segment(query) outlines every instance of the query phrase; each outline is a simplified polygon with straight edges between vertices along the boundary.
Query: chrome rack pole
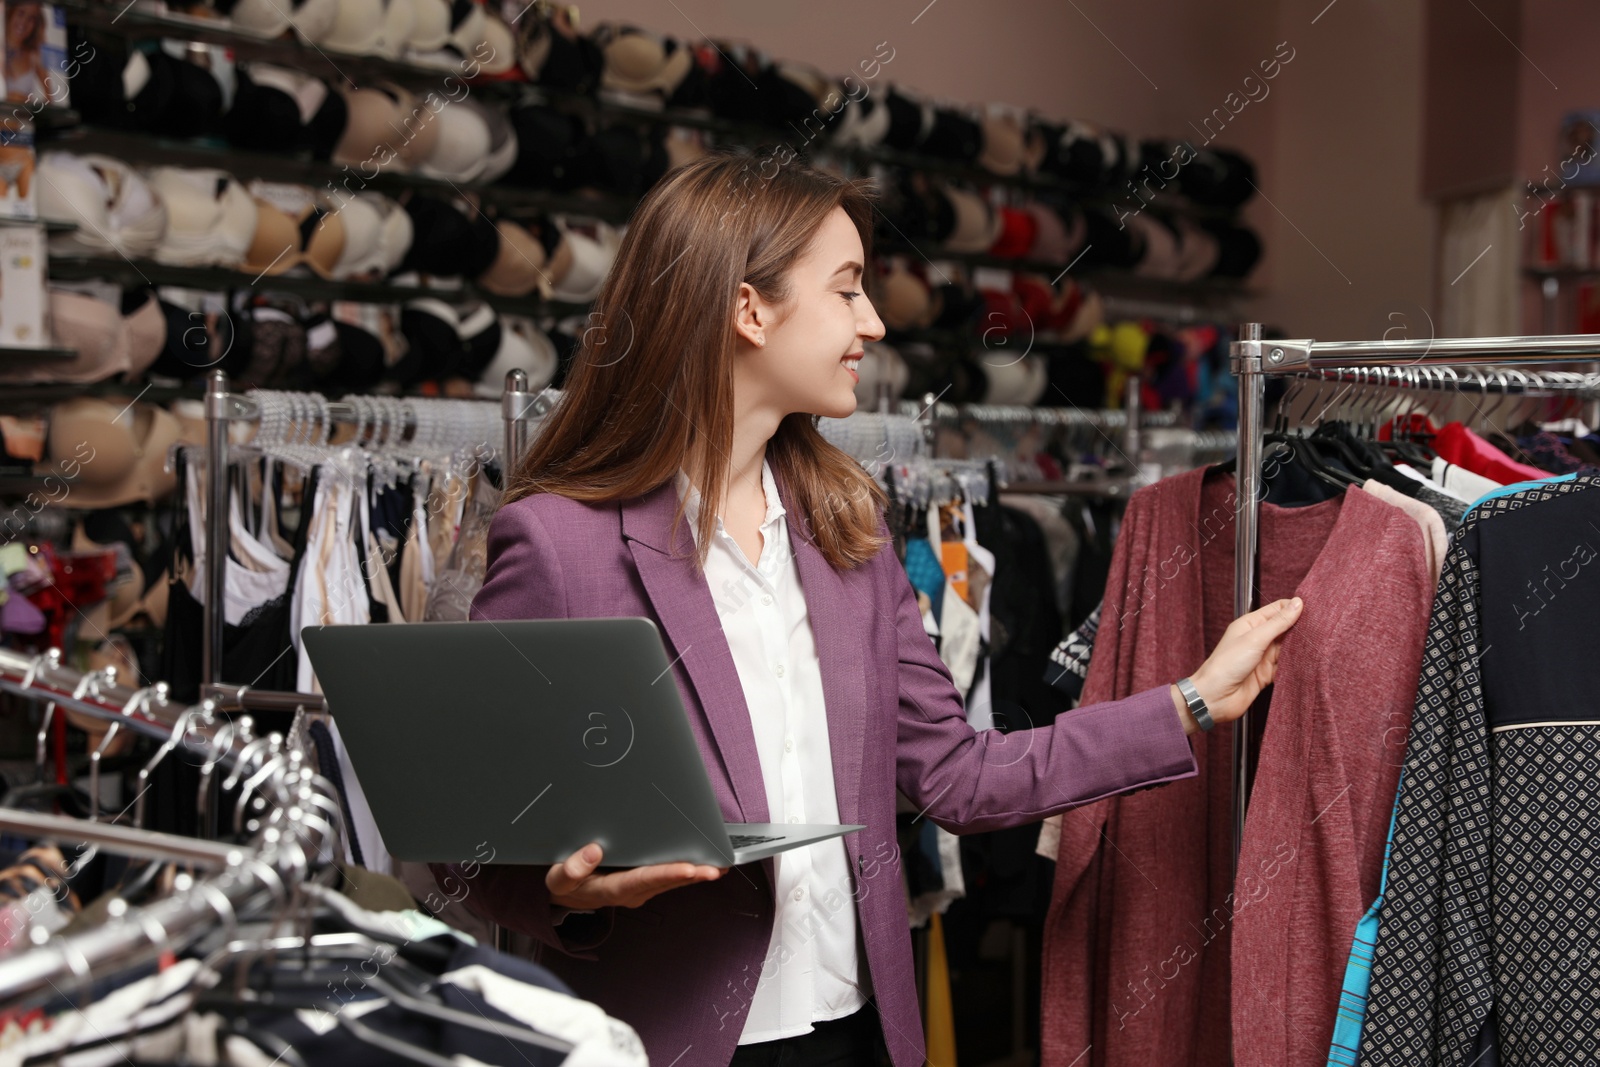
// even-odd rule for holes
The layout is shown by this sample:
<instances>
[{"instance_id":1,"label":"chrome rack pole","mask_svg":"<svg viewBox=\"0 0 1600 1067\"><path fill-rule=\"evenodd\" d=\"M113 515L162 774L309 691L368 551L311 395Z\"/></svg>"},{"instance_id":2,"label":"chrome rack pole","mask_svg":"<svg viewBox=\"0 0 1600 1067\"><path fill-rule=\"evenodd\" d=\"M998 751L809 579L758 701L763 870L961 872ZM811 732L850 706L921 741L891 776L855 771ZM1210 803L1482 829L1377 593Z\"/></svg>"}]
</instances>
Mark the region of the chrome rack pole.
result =
<instances>
[{"instance_id":1,"label":"chrome rack pole","mask_svg":"<svg viewBox=\"0 0 1600 1067\"><path fill-rule=\"evenodd\" d=\"M88 822L74 817L53 815L15 809L0 808L0 829L35 838L63 839L108 847L118 854L127 857L171 861L213 869L222 869L258 858L250 847L110 824Z\"/></svg>"},{"instance_id":2,"label":"chrome rack pole","mask_svg":"<svg viewBox=\"0 0 1600 1067\"><path fill-rule=\"evenodd\" d=\"M166 952L180 952L236 915L256 913L288 899L281 876L240 848L241 862L210 879L198 880L183 872L178 877L179 890L149 905L135 908L113 899L108 921L73 934L55 934L37 947L0 959L0 1002L14 1009L46 1003L65 994L86 1005L93 978L114 964L125 969L156 961Z\"/></svg>"},{"instance_id":3,"label":"chrome rack pole","mask_svg":"<svg viewBox=\"0 0 1600 1067\"><path fill-rule=\"evenodd\" d=\"M1142 383L1138 375L1130 375L1126 381L1124 395L1124 410L1126 419L1124 429L1123 453L1133 470L1133 474L1137 480L1141 472L1140 453L1142 449L1141 421Z\"/></svg>"},{"instance_id":4,"label":"chrome rack pole","mask_svg":"<svg viewBox=\"0 0 1600 1067\"><path fill-rule=\"evenodd\" d=\"M520 368L507 372L502 400L502 416L505 423L505 456L503 466L503 482L509 486L511 473L519 463L529 443L528 424L527 419L533 397L528 392L529 380L526 372Z\"/></svg>"},{"instance_id":5,"label":"chrome rack pole","mask_svg":"<svg viewBox=\"0 0 1600 1067\"><path fill-rule=\"evenodd\" d=\"M1261 369L1270 374L1296 370L1349 367L1390 367L1543 364L1594 362L1600 355L1600 336L1589 334L1526 337L1516 336L1486 338L1444 338L1413 340L1329 342L1306 339L1275 340L1260 347L1264 354Z\"/></svg>"},{"instance_id":6,"label":"chrome rack pole","mask_svg":"<svg viewBox=\"0 0 1600 1067\"><path fill-rule=\"evenodd\" d=\"M229 382L225 372L217 370L209 374L205 406L207 440L205 513L206 593L203 609L202 657L201 678L204 683L222 682L222 655L225 613L223 607L226 594L226 562L228 547L228 510Z\"/></svg>"},{"instance_id":7,"label":"chrome rack pole","mask_svg":"<svg viewBox=\"0 0 1600 1067\"><path fill-rule=\"evenodd\" d=\"M505 449L502 467L502 487L510 487L512 474L526 451L529 443L529 428L528 417L534 397L528 392L529 382L527 373L521 369L514 369L506 373L504 392L502 398L502 415L505 427ZM498 924L492 924L492 944L497 950L511 952L510 930Z\"/></svg>"},{"instance_id":8,"label":"chrome rack pole","mask_svg":"<svg viewBox=\"0 0 1600 1067\"><path fill-rule=\"evenodd\" d=\"M1240 326L1239 341L1233 345L1232 369L1238 381L1237 459L1236 470L1235 618L1254 610L1262 468L1264 380L1262 373L1262 326L1257 322ZM1233 726L1233 856L1236 870L1243 839L1250 778L1250 755L1251 715L1248 710Z\"/></svg>"}]
</instances>

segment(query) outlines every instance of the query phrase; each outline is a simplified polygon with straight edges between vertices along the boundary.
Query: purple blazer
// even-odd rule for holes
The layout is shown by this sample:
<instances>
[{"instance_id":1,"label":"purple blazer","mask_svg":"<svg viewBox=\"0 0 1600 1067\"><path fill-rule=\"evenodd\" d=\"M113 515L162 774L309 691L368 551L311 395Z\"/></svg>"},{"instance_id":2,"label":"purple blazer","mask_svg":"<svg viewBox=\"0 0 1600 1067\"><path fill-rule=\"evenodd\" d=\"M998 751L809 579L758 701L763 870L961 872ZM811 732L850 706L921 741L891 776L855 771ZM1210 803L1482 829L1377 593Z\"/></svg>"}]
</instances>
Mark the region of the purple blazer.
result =
<instances>
[{"instance_id":1,"label":"purple blazer","mask_svg":"<svg viewBox=\"0 0 1600 1067\"><path fill-rule=\"evenodd\" d=\"M1166 687L1061 715L1053 726L1008 735L969 728L960 695L926 632L910 581L890 548L852 571L836 571L820 552L778 481L820 660L840 821L867 827L844 838L856 881L840 895L854 902L884 1036L896 1067L922 1067L924 1044L896 835L896 787L935 823L958 834L1025 824L1128 789L1193 776L1196 764ZM693 541L686 519L669 545L677 492L671 482L635 500L598 506L542 493L500 508L489 531L487 578L472 607L471 618L502 620L561 617L650 617L662 629L674 676L724 816L730 822L768 822L766 795L748 709L708 583L693 561ZM540 960L584 997L636 1028L657 1067L726 1067L732 1058L769 945L775 913L773 859L734 868L717 881L667 891L637 909L615 908L554 924L542 866L433 867L443 889L482 917L541 941Z\"/></svg>"}]
</instances>

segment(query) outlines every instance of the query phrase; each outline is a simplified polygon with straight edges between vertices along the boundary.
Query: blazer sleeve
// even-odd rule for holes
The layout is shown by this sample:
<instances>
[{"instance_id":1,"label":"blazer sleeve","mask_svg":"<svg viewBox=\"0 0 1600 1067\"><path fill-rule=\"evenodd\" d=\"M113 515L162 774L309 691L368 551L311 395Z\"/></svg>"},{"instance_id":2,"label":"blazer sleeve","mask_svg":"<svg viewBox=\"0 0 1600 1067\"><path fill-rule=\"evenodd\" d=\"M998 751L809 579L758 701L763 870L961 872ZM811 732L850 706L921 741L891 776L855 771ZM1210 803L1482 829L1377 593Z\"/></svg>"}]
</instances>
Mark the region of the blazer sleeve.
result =
<instances>
[{"instance_id":1,"label":"blazer sleeve","mask_svg":"<svg viewBox=\"0 0 1600 1067\"><path fill-rule=\"evenodd\" d=\"M924 628L912 585L891 552L880 556L883 571L879 586L893 601L898 644L897 782L901 791L937 824L955 833L970 833L1032 823L1062 811L1124 791L1194 776L1197 766L1167 685L1122 700L1084 706L1059 716L1051 726L1005 733L995 730L978 732L968 725L962 697Z\"/></svg>"},{"instance_id":2,"label":"blazer sleeve","mask_svg":"<svg viewBox=\"0 0 1600 1067\"><path fill-rule=\"evenodd\" d=\"M486 920L527 935L562 952L582 958L594 958L591 951L609 937L615 910L607 907L594 913L571 914L551 903L545 881L548 865L438 863L429 865L442 894ZM474 599L468 616L473 620L506 620L568 617L567 593L555 547L529 499L501 507L490 524L487 549L488 566L484 584Z\"/></svg>"}]
</instances>

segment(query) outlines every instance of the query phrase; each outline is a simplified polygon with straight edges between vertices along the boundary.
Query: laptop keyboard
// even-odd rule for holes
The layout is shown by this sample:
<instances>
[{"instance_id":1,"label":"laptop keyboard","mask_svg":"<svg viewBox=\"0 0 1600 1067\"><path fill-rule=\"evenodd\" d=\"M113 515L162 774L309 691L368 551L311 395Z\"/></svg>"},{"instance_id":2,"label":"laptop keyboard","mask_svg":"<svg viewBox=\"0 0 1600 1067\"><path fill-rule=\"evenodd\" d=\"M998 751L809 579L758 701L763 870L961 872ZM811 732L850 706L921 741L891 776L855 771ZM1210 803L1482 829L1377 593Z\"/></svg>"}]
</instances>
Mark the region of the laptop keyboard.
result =
<instances>
[{"instance_id":1,"label":"laptop keyboard","mask_svg":"<svg viewBox=\"0 0 1600 1067\"><path fill-rule=\"evenodd\" d=\"M729 840L734 849L745 848L764 843L782 840L784 835L731 834Z\"/></svg>"}]
</instances>

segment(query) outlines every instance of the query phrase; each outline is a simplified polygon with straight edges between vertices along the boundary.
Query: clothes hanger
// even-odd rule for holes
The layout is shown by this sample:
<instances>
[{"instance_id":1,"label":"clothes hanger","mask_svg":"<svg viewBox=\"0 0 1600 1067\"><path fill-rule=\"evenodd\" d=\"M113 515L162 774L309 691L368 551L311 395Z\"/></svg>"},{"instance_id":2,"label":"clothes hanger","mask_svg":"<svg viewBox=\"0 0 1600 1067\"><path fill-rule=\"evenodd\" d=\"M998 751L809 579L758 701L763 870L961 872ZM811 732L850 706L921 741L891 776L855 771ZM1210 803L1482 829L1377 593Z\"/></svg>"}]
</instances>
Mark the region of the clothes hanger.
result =
<instances>
[{"instance_id":1,"label":"clothes hanger","mask_svg":"<svg viewBox=\"0 0 1600 1067\"><path fill-rule=\"evenodd\" d=\"M1341 492L1353 482L1349 472L1335 468L1329 464L1307 433L1290 431L1287 406L1280 400L1277 418L1273 427L1263 434L1262 464L1265 468L1270 462L1280 474L1285 473L1279 465L1285 462L1311 476L1312 482ZM1268 502L1284 505L1296 503L1315 503L1332 497L1319 495L1313 499L1285 498L1272 499L1271 493L1285 484L1282 478L1273 479L1268 471ZM1233 472L1237 465L1235 456L1218 465L1217 469L1227 473ZM1320 401L1326 382L1319 378L1314 406ZM1326 409L1322 408L1316 416L1319 424ZM1279 445L1278 449L1268 449L1266 445Z\"/></svg>"},{"instance_id":2,"label":"clothes hanger","mask_svg":"<svg viewBox=\"0 0 1600 1067\"><path fill-rule=\"evenodd\" d=\"M389 1003L423 1017L564 1054L573 1051L572 1043L520 1023L500 1022L425 999L418 993L430 990L437 980L394 953L394 946L355 932L230 942L206 958L200 972L209 987L197 997L195 1007L218 1011L225 1015L244 1009L274 1011L321 1010L330 1014L339 1025L355 1022L336 1000L308 995L305 989L279 989L293 980L330 988L329 979L348 980L349 967L317 969L312 963L367 962L385 956L384 972L369 975L361 971L358 983L379 993ZM301 965L294 969L274 968L261 980L273 988L261 989L256 981L229 994L220 992L221 966L239 957L259 956L262 951L293 953L288 959ZM400 1040L371 1027L360 1025L349 1030L357 1039L415 1063L453 1067L453 1062L431 1051ZM396 979L403 975L416 980L418 990L404 990Z\"/></svg>"}]
</instances>

